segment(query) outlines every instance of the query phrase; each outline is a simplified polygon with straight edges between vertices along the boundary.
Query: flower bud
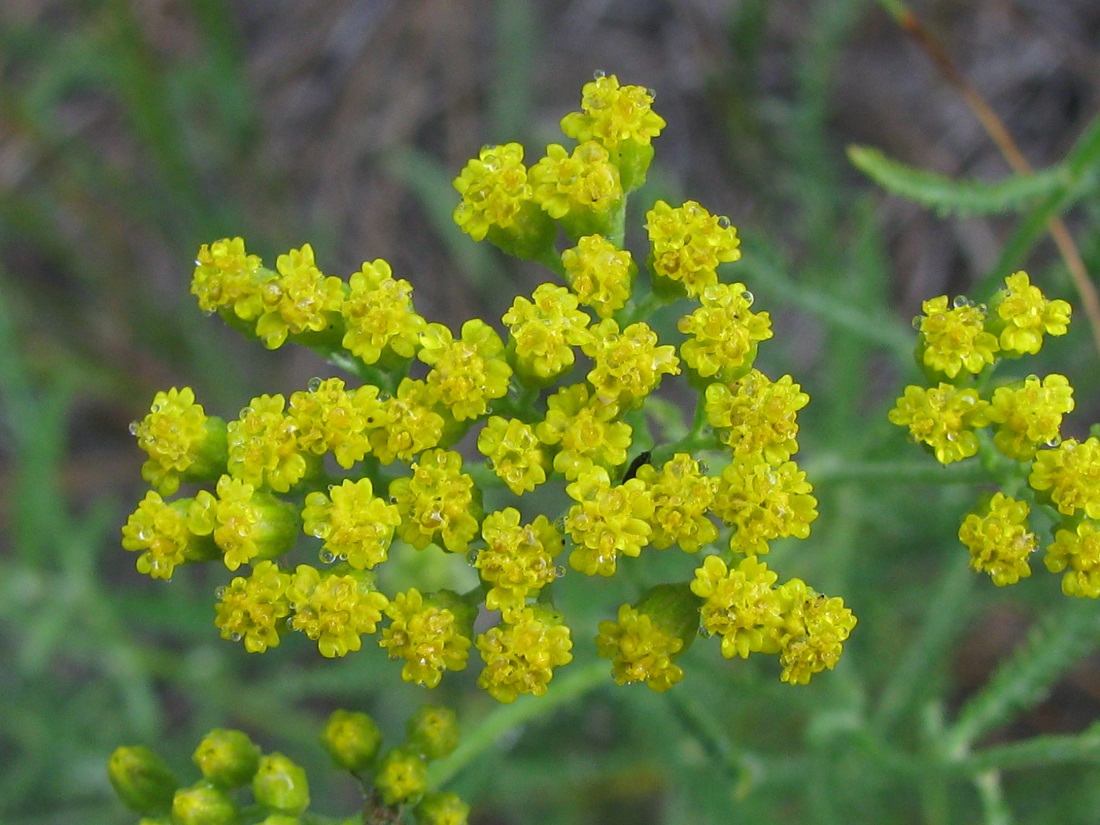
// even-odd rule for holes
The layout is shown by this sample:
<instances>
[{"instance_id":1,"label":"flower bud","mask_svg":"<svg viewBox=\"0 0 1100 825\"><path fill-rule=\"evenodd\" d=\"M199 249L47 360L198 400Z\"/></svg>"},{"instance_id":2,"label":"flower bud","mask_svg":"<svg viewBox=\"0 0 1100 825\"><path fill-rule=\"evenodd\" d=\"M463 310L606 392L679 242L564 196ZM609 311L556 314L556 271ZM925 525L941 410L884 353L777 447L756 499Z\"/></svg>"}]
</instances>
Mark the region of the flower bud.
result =
<instances>
[{"instance_id":1,"label":"flower bud","mask_svg":"<svg viewBox=\"0 0 1100 825\"><path fill-rule=\"evenodd\" d=\"M111 783L122 802L137 813L145 815L153 815L166 812L171 808L173 795L179 785L166 763L158 754L143 746L125 746L115 749L108 762L108 775Z\"/></svg>"},{"instance_id":2,"label":"flower bud","mask_svg":"<svg viewBox=\"0 0 1100 825\"><path fill-rule=\"evenodd\" d=\"M235 801L222 790L205 782L201 782L189 788L180 789L175 793L172 803L172 825L236 825L239 821L239 814Z\"/></svg>"},{"instance_id":3,"label":"flower bud","mask_svg":"<svg viewBox=\"0 0 1100 825\"><path fill-rule=\"evenodd\" d=\"M407 747L423 756L428 760L440 759L450 755L458 745L459 731L455 714L451 709L438 706L424 706L411 716L407 723Z\"/></svg>"},{"instance_id":4,"label":"flower bud","mask_svg":"<svg viewBox=\"0 0 1100 825\"><path fill-rule=\"evenodd\" d=\"M465 825L468 821L469 807L458 795L451 792L435 792L427 794L417 806L415 811L418 825Z\"/></svg>"},{"instance_id":5,"label":"flower bud","mask_svg":"<svg viewBox=\"0 0 1100 825\"><path fill-rule=\"evenodd\" d=\"M261 752L245 733L236 730L216 729L211 731L201 740L192 757L193 761L208 781L219 787L229 789L241 787L249 783L255 774L259 763Z\"/></svg>"},{"instance_id":6,"label":"flower bud","mask_svg":"<svg viewBox=\"0 0 1100 825\"><path fill-rule=\"evenodd\" d=\"M308 806L310 801L308 783L305 771L283 754L276 752L262 757L252 783L253 793L257 803L264 807L280 812L300 815Z\"/></svg>"},{"instance_id":7,"label":"flower bud","mask_svg":"<svg viewBox=\"0 0 1100 825\"><path fill-rule=\"evenodd\" d=\"M377 757L382 738L380 730L372 718L365 713L336 710L330 716L324 727L320 740L322 746L330 755L337 766L352 772L360 772L370 767Z\"/></svg>"},{"instance_id":8,"label":"flower bud","mask_svg":"<svg viewBox=\"0 0 1100 825\"><path fill-rule=\"evenodd\" d=\"M396 805L415 801L421 797L427 789L427 763L421 755L405 748L395 748L387 753L379 763L375 778L375 784L386 805Z\"/></svg>"}]
</instances>

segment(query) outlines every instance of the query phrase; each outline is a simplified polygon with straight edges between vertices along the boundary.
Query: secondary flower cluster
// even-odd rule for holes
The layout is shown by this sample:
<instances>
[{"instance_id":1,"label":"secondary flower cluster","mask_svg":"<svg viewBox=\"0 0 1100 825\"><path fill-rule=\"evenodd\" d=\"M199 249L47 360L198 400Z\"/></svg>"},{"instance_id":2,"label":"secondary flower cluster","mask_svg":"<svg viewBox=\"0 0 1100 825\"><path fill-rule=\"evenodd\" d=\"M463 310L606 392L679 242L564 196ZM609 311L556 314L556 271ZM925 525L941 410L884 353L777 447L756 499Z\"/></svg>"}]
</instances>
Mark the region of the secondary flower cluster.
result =
<instances>
[{"instance_id":1,"label":"secondary flower cluster","mask_svg":"<svg viewBox=\"0 0 1100 825\"><path fill-rule=\"evenodd\" d=\"M1100 598L1100 440L1093 436L1083 441L1061 436L1063 417L1074 409L1073 389L1065 375L1053 374L996 384L991 380L993 371L1002 361L1040 352L1045 335L1065 335L1070 319L1069 303L1047 299L1023 271L1010 275L987 307L961 298L950 303L945 295L926 302L915 324L919 331L917 360L928 379L928 386L909 385L888 416L893 423L907 427L913 440L925 446L944 465L980 454L1003 456L1009 469L1001 485L1006 488L1029 487L1031 504L1045 508L1054 521L1053 542L1046 547L1045 566L1052 572L1063 573L1062 588L1067 595ZM988 573L997 586L1009 585L1031 575L1029 559L1041 542L1028 524L1032 509L1028 502L997 491L963 522L958 535L970 552L972 568Z\"/></svg>"},{"instance_id":2,"label":"secondary flower cluster","mask_svg":"<svg viewBox=\"0 0 1100 825\"><path fill-rule=\"evenodd\" d=\"M597 651L612 660L614 678L663 690L683 677L676 660L699 634L720 636L722 655L779 654L783 680L799 684L835 664L855 619L839 598L823 598L798 579L781 584L760 558L778 538L806 538L817 512L811 486L795 462L798 412L809 400L789 375L773 380L753 366L759 343L772 337L771 321L742 283L723 282L717 267L740 257L737 230L692 200L676 207L659 200L645 216L650 245L644 276L622 239L627 194L642 185L663 120L651 110L652 93L600 75L583 90L582 108L561 121L574 149L555 144L529 168L519 144L484 148L454 182L462 198L453 217L466 233L547 265L557 278L514 300L497 327L475 318L456 332L415 312L411 286L381 260L366 263L346 281L322 274L308 245L279 257L271 271L235 237L202 246L191 287L201 306L271 348L289 341L312 347L362 380L316 379L304 392L254 397L233 421L207 415L188 387L160 393L134 432L148 456L142 475L153 486L123 529L123 546L138 553L138 570L167 580L180 565L217 559L238 575L219 590L216 623L222 635L257 653L276 646L288 631L302 631L329 658L358 650L368 634L402 666L403 679L433 688L448 670L463 670L475 650L484 664L477 683L500 702L546 692L555 668L571 662L572 633L551 596L567 565L582 575L608 577L648 549L711 550L688 581L657 584L598 628ZM431 546L467 556L480 582L470 593L413 588L383 593L374 575L390 557ZM668 427L657 442L649 399L665 379L684 374L697 400L694 427ZM288 562L302 533L312 538L321 564ZM647 319L664 306L679 311L674 331L660 333ZM484 610L499 611L500 623L475 633L473 620ZM564 511L544 512L555 493L571 502ZM193 495L178 496L181 483L201 485Z\"/></svg>"},{"instance_id":3,"label":"secondary flower cluster","mask_svg":"<svg viewBox=\"0 0 1100 825\"><path fill-rule=\"evenodd\" d=\"M183 787L161 755L141 745L117 748L108 761L108 778L122 802L141 816L143 825L235 825L245 819L271 825L297 825L310 807L309 783L305 770L280 752L265 754L242 730L214 729L203 738L191 757L203 776L194 785ZM406 740L397 747L382 752L382 733L369 714L335 710L325 725L319 740L338 768L351 772L363 786L366 805L361 818L367 822L398 822L409 812L418 825L465 825L470 808L453 792L428 791L427 763L448 756L458 744L459 733L453 712L443 708L426 705L408 719Z\"/></svg>"}]
</instances>

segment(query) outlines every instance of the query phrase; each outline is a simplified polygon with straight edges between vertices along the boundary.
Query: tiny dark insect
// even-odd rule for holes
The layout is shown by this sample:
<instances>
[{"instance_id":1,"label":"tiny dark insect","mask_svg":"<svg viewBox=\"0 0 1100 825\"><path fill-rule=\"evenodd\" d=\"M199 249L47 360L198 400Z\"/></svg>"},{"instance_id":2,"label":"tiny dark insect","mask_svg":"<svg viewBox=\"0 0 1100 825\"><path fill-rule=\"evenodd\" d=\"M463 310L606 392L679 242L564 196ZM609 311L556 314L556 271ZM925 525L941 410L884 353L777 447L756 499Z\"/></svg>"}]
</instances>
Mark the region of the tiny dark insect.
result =
<instances>
[{"instance_id":1,"label":"tiny dark insect","mask_svg":"<svg viewBox=\"0 0 1100 825\"><path fill-rule=\"evenodd\" d=\"M635 477L637 472L642 465L650 463L650 459L652 452L650 449L639 454L630 464L624 474L623 479L623 483Z\"/></svg>"}]
</instances>

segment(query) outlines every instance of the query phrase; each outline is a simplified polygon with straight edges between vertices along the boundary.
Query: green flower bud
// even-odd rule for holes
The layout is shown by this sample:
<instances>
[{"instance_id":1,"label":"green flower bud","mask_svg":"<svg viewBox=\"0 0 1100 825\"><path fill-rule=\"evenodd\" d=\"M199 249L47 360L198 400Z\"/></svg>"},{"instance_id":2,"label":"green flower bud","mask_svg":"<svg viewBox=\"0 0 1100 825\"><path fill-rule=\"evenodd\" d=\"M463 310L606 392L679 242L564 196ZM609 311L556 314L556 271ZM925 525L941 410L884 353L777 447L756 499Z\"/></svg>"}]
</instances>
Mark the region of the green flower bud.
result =
<instances>
[{"instance_id":1,"label":"green flower bud","mask_svg":"<svg viewBox=\"0 0 1100 825\"><path fill-rule=\"evenodd\" d=\"M365 713L336 710L331 715L325 725L320 739L322 747L328 752L337 766L352 772L363 771L372 765L378 753L383 738L377 725L371 717Z\"/></svg>"},{"instance_id":2,"label":"green flower bud","mask_svg":"<svg viewBox=\"0 0 1100 825\"><path fill-rule=\"evenodd\" d=\"M257 825L301 825L302 820L299 816L290 814L276 812L269 815L257 823Z\"/></svg>"},{"instance_id":3,"label":"green flower bud","mask_svg":"<svg viewBox=\"0 0 1100 825\"><path fill-rule=\"evenodd\" d=\"M216 729L211 731L201 740L192 757L193 761L208 781L220 787L228 789L242 787L251 781L258 767L261 751L245 733L236 730Z\"/></svg>"},{"instance_id":4,"label":"green flower bud","mask_svg":"<svg viewBox=\"0 0 1100 825\"><path fill-rule=\"evenodd\" d=\"M111 783L122 802L137 813L145 815L156 815L170 810L173 796L179 784L165 762L158 754L143 746L118 747L110 757L108 764L108 775Z\"/></svg>"},{"instance_id":5,"label":"green flower bud","mask_svg":"<svg viewBox=\"0 0 1100 825\"><path fill-rule=\"evenodd\" d=\"M386 806L414 802L427 790L427 762L420 754L404 748L395 748L387 753L379 763L374 782Z\"/></svg>"},{"instance_id":6,"label":"green flower bud","mask_svg":"<svg viewBox=\"0 0 1100 825\"><path fill-rule=\"evenodd\" d=\"M264 807L280 812L300 815L308 806L310 801L308 783L305 771L283 754L276 752L262 757L252 784L253 792L257 803Z\"/></svg>"},{"instance_id":7,"label":"green flower bud","mask_svg":"<svg viewBox=\"0 0 1100 825\"><path fill-rule=\"evenodd\" d=\"M226 792L205 782L201 782L191 787L178 790L173 797L171 821L175 825L236 825L239 821L239 813L236 803Z\"/></svg>"},{"instance_id":8,"label":"green flower bud","mask_svg":"<svg viewBox=\"0 0 1100 825\"><path fill-rule=\"evenodd\" d=\"M469 812L469 807L458 795L451 792L434 792L426 795L416 808L416 814L418 825L467 825Z\"/></svg>"},{"instance_id":9,"label":"green flower bud","mask_svg":"<svg viewBox=\"0 0 1100 825\"><path fill-rule=\"evenodd\" d=\"M679 653L686 651L699 633L701 599L693 594L689 583L667 583L654 586L644 593L634 605L638 612L649 616L655 625L684 643Z\"/></svg>"},{"instance_id":10,"label":"green flower bud","mask_svg":"<svg viewBox=\"0 0 1100 825\"><path fill-rule=\"evenodd\" d=\"M448 708L430 705L422 707L409 718L407 725L407 747L430 760L446 757L454 751L459 742L459 730L454 712Z\"/></svg>"}]
</instances>

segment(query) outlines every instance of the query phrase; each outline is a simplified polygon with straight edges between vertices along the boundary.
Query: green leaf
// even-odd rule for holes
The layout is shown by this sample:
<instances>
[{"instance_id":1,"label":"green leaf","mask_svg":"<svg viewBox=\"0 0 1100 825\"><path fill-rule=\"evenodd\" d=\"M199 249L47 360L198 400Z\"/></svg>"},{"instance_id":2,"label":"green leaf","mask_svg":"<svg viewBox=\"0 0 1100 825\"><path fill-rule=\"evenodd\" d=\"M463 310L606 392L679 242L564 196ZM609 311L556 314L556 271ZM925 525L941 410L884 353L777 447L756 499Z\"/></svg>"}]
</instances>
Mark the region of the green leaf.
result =
<instances>
[{"instance_id":1,"label":"green leaf","mask_svg":"<svg viewBox=\"0 0 1100 825\"><path fill-rule=\"evenodd\" d=\"M874 148L863 146L850 146L846 152L852 163L890 193L895 194L934 210L941 215L953 214L958 215L995 214L1022 210L1033 202L1062 190L1068 183L1067 173L1061 165L1029 175L1015 175L1000 181L990 182L973 180L955 181L948 177L916 168L887 157Z\"/></svg>"}]
</instances>

